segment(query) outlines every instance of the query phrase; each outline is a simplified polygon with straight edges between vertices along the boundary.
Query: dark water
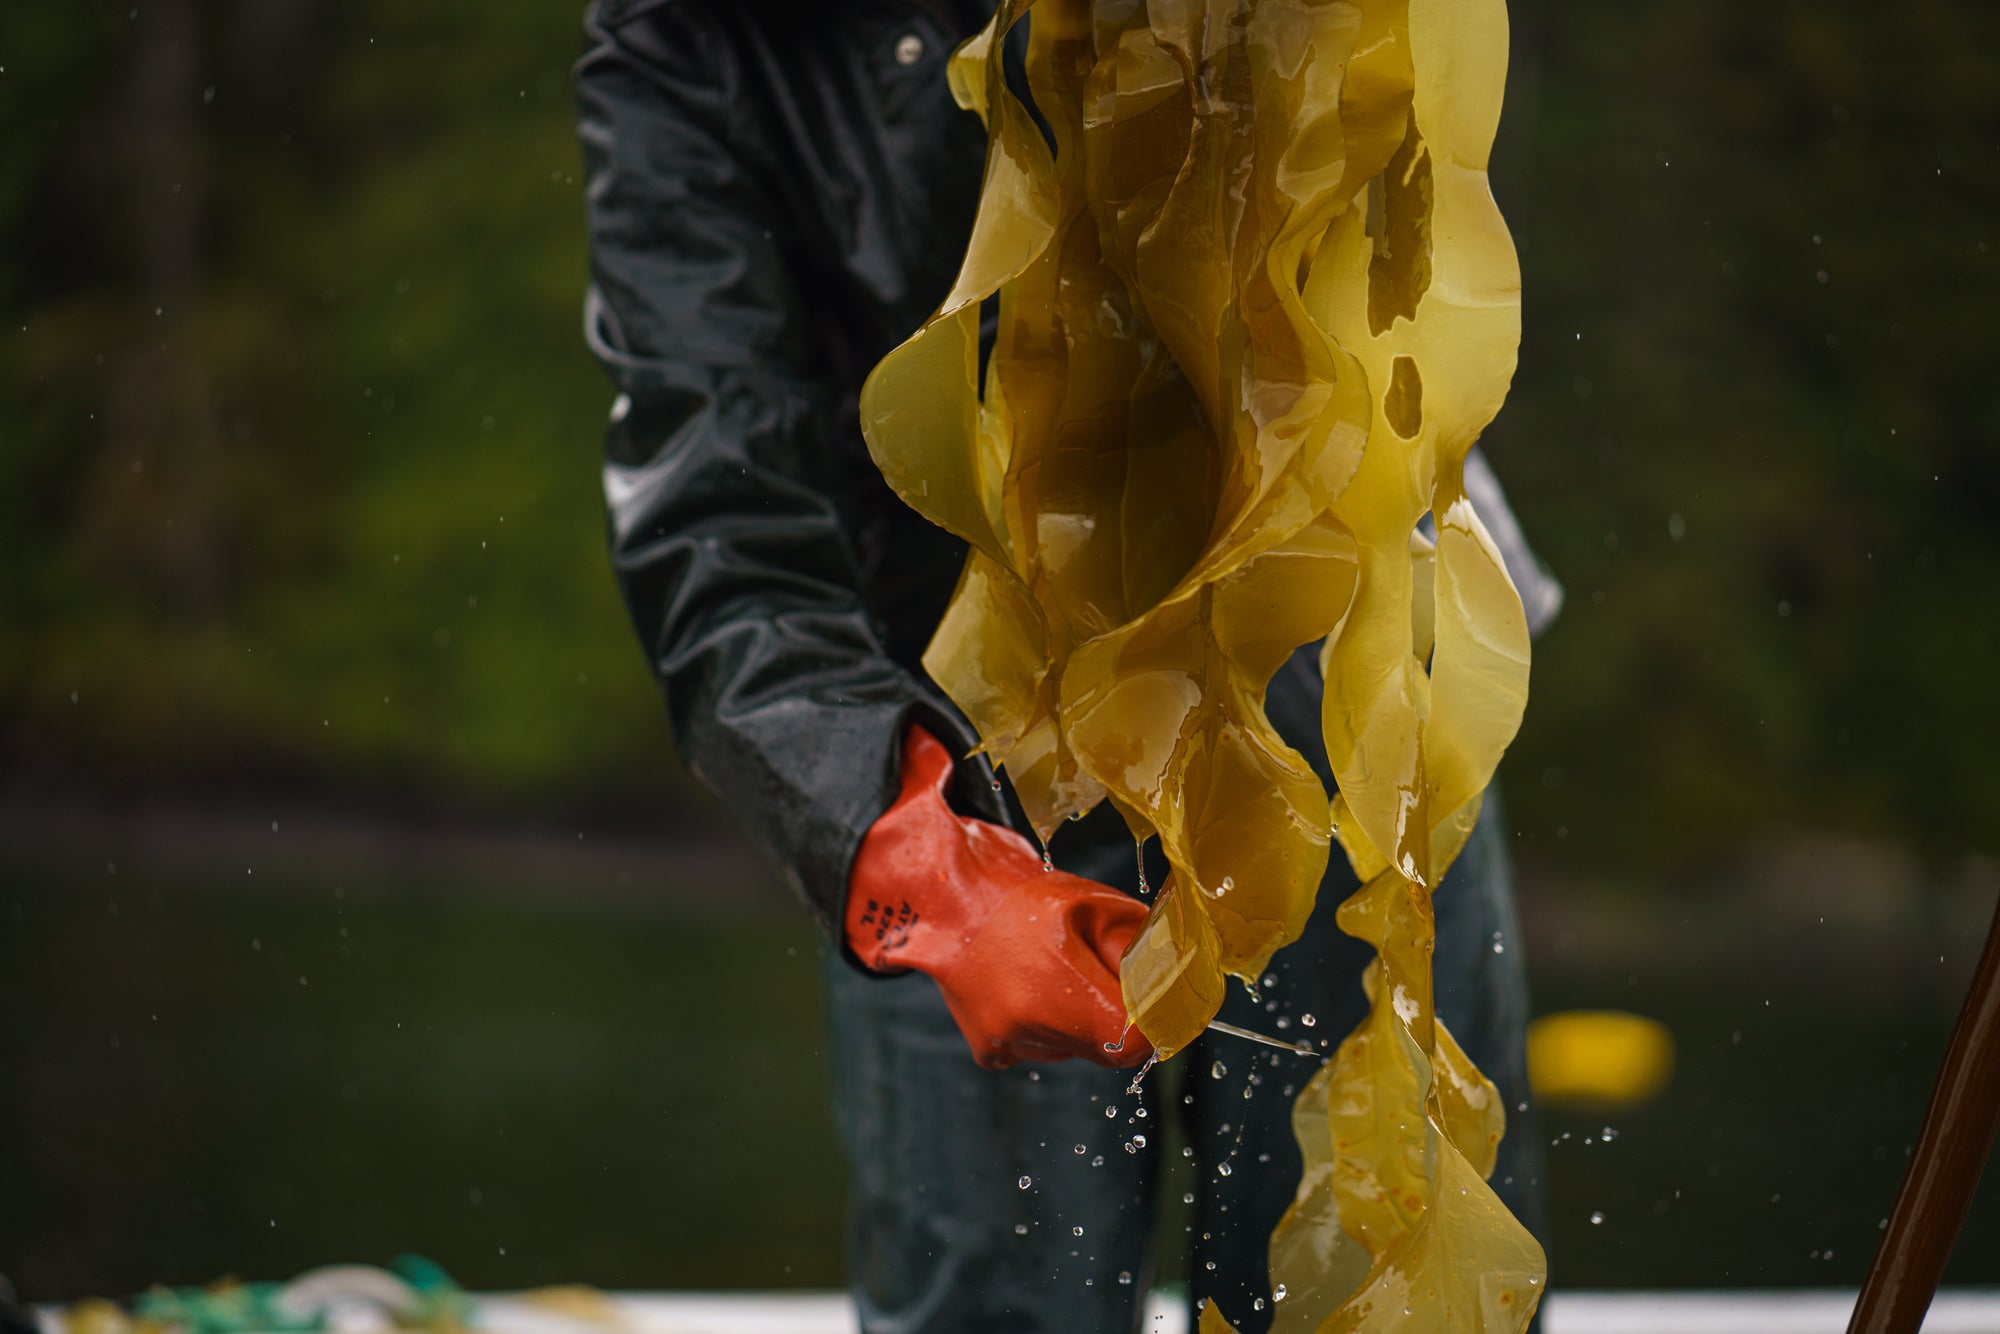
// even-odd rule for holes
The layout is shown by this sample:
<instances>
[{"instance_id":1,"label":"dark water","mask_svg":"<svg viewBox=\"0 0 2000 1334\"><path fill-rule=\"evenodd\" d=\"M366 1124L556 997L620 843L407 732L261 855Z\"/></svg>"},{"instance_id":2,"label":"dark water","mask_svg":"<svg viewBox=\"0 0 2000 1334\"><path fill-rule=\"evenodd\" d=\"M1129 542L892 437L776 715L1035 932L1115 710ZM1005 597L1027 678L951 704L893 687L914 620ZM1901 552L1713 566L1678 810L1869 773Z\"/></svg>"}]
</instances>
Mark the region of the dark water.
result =
<instances>
[{"instance_id":1,"label":"dark water","mask_svg":"<svg viewBox=\"0 0 2000 1334\"><path fill-rule=\"evenodd\" d=\"M0 890L0 1267L29 1299L58 1299L235 1275L279 1278L320 1263L424 1252L476 1288L582 1281L616 1287L837 1285L841 1277L838 1157L826 1120L817 945L801 914L761 905L736 911L484 897L477 883L228 880L9 873ZM1741 941L1720 928L1707 958L1680 940L1591 949L1564 935L1534 958L1537 1005L1629 1007L1669 1021L1681 1047L1676 1081L1659 1101L1638 1111L1544 1114L1551 1159L1554 1281L1573 1286L1857 1284L1899 1176L1975 943L1951 936L1940 961L1931 936L1881 944L1894 963L1858 972L1796 939L1781 968L1747 968ZM1989 1182L1955 1256L1949 1282L2000 1283L2000 1188Z\"/></svg>"}]
</instances>

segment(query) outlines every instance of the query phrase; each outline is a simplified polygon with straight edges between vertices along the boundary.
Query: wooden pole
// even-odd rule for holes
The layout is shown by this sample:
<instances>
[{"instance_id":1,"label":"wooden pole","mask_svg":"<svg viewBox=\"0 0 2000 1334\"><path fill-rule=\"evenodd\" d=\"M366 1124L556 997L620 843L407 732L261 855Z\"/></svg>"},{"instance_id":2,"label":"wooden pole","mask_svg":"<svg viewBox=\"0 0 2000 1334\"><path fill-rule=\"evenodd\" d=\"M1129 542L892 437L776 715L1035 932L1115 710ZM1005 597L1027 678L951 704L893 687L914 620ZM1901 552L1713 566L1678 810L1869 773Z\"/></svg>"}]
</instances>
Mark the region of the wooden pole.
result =
<instances>
[{"instance_id":1,"label":"wooden pole","mask_svg":"<svg viewBox=\"0 0 2000 1334\"><path fill-rule=\"evenodd\" d=\"M1996 904L1995 917L1936 1082L1909 1167L1880 1245L1848 1327L1848 1334L1917 1334L1969 1208L2000 1123L2000 904Z\"/></svg>"}]
</instances>

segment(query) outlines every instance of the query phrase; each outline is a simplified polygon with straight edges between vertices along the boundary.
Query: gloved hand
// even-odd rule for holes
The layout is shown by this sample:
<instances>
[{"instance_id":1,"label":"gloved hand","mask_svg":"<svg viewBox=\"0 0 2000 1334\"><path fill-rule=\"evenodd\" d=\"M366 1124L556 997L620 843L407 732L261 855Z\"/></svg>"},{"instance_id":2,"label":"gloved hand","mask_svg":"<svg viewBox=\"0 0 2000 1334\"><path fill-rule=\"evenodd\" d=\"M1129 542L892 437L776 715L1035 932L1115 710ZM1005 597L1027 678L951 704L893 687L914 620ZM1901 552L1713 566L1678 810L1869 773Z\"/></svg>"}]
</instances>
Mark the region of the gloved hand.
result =
<instances>
[{"instance_id":1,"label":"gloved hand","mask_svg":"<svg viewBox=\"0 0 2000 1334\"><path fill-rule=\"evenodd\" d=\"M857 959L876 972L914 969L934 977L978 1064L996 1070L1023 1060L1055 1061L1078 1056L1108 1066L1137 1065L1152 1050L1136 1028L1126 1035L1126 1015L1118 979L1119 959L1146 919L1146 905L1115 889L1059 871L1045 871L1040 853L1015 831L953 813L943 795L954 765L946 747L922 729L912 726L904 742L901 795L865 834L850 873L844 936Z\"/></svg>"}]
</instances>

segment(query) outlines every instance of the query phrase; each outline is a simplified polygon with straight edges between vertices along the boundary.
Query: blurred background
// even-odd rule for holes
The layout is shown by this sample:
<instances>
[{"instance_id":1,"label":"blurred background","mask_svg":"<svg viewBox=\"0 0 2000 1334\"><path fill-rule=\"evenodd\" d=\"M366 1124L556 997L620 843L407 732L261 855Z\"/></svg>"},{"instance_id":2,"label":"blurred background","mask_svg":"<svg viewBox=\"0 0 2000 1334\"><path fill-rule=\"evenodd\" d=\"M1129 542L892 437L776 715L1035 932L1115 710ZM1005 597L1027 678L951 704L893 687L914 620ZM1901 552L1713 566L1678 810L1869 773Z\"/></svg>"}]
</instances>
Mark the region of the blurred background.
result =
<instances>
[{"instance_id":1,"label":"blurred background","mask_svg":"<svg viewBox=\"0 0 2000 1334\"><path fill-rule=\"evenodd\" d=\"M825 1118L817 938L730 826L676 768L656 693L611 588L595 468L609 392L580 344L584 228L568 90L578 7L453 0L14 0L0 14L0 1267L32 1301L425 1252L470 1286L832 1286L841 1280L838 1162ZM2000 458L1991 333L2000 184L2000 9L1955 3L1516 2L1512 80L1492 175L1523 257L1526 328L1517 385L1487 447L1569 605L1538 651L1528 723L1505 767L1537 1009L1624 1008L1665 1021L1679 1045L1673 1083L1644 1107L1549 1111L1553 1283L1570 1286L1856 1285L1872 1252L1997 893ZM1947 1281L2000 1284L2000 1181L1986 1182Z\"/></svg>"}]
</instances>

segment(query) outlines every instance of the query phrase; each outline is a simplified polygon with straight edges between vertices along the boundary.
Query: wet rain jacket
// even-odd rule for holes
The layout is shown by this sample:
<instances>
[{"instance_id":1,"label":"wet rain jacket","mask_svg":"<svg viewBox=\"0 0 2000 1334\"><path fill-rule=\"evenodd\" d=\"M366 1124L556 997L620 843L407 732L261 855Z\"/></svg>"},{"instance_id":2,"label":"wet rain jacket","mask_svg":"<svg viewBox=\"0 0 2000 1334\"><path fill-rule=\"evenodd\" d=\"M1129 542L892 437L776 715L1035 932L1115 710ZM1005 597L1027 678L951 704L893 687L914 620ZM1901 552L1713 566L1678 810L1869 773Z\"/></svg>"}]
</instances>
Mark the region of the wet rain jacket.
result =
<instances>
[{"instance_id":1,"label":"wet rain jacket","mask_svg":"<svg viewBox=\"0 0 2000 1334\"><path fill-rule=\"evenodd\" d=\"M862 835L897 793L897 753L906 722L919 721L963 755L977 738L923 675L918 659L954 588L965 546L904 507L873 468L858 427L858 388L874 362L923 322L948 290L972 225L986 146L980 120L952 104L943 72L950 50L991 12L975 0L857 0L829 6L742 0L599 0L589 8L577 84L592 254L585 336L619 391L607 430L604 475L615 569L636 627L662 681L680 757L754 838L829 931L841 921L849 866ZM1482 511L1506 552L1534 623L1552 613L1555 591L1534 567L1496 496ZM1004 820L983 762L964 763L955 796L969 812Z\"/></svg>"},{"instance_id":2,"label":"wet rain jacket","mask_svg":"<svg viewBox=\"0 0 2000 1334\"><path fill-rule=\"evenodd\" d=\"M914 718L964 754L977 738L922 674L918 659L954 588L964 546L908 510L878 476L859 433L856 396L868 369L929 314L951 284L975 208L986 138L978 120L951 102L943 62L983 16L915 3L817 5L603 0L590 8L577 84L592 250L585 336L619 389L607 435L604 477L615 569L638 632L663 682L680 758L746 828L827 927L840 920L849 865L862 834L895 796L900 735ZM962 796L1000 819L990 791L969 772Z\"/></svg>"}]
</instances>

